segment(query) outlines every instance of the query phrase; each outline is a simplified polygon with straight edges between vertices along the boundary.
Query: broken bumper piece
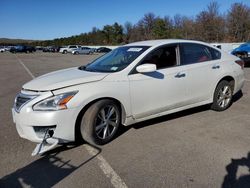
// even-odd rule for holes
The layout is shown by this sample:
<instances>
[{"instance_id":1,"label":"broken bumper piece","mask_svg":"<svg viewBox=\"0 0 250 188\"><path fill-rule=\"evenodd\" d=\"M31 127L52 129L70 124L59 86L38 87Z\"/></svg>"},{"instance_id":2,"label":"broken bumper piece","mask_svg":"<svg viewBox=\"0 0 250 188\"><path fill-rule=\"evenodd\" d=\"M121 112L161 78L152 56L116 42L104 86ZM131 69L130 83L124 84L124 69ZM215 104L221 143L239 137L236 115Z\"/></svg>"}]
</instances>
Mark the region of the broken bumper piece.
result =
<instances>
[{"instance_id":1,"label":"broken bumper piece","mask_svg":"<svg viewBox=\"0 0 250 188\"><path fill-rule=\"evenodd\" d=\"M51 138L44 139L41 143L37 144L31 155L33 156L37 155L42 154L56 147L59 142L59 139L50 137Z\"/></svg>"}]
</instances>

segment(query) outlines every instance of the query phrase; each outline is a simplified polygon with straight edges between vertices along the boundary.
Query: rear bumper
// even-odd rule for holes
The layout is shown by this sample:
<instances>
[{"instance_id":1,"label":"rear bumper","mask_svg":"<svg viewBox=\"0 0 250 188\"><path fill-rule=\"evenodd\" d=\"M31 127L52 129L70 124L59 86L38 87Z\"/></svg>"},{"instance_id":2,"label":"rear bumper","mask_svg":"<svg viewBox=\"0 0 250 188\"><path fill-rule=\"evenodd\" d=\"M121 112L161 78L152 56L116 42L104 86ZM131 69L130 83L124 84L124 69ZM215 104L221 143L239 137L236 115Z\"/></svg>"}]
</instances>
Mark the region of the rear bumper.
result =
<instances>
[{"instance_id":1,"label":"rear bumper","mask_svg":"<svg viewBox=\"0 0 250 188\"><path fill-rule=\"evenodd\" d=\"M237 74L236 79L237 79L235 84L234 93L235 94L236 93L243 88L245 80L244 75L245 74Z\"/></svg>"}]
</instances>

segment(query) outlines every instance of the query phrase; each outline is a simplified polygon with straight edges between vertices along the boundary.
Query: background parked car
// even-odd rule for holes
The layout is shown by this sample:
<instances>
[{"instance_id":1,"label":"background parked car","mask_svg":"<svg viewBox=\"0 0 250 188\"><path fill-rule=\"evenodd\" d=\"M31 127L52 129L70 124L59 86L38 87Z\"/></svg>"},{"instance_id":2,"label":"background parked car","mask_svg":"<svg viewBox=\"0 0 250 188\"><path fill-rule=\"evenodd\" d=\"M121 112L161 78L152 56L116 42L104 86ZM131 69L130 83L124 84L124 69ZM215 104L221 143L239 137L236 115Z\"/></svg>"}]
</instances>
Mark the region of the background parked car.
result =
<instances>
[{"instance_id":1,"label":"background parked car","mask_svg":"<svg viewBox=\"0 0 250 188\"><path fill-rule=\"evenodd\" d=\"M36 51L35 47L30 46L26 46L26 53L29 52L36 52Z\"/></svg>"},{"instance_id":2,"label":"background parked car","mask_svg":"<svg viewBox=\"0 0 250 188\"><path fill-rule=\"evenodd\" d=\"M62 54L70 53L74 50L77 50L75 49L82 47L78 45L68 45L68 46L60 48L59 52L64 53Z\"/></svg>"},{"instance_id":3,"label":"background parked car","mask_svg":"<svg viewBox=\"0 0 250 188\"><path fill-rule=\"evenodd\" d=\"M35 49L38 51L43 51L44 47L40 46L36 46Z\"/></svg>"},{"instance_id":4,"label":"background parked car","mask_svg":"<svg viewBox=\"0 0 250 188\"><path fill-rule=\"evenodd\" d=\"M6 48L4 47L0 47L0 51L1 53L6 51Z\"/></svg>"},{"instance_id":5,"label":"background parked car","mask_svg":"<svg viewBox=\"0 0 250 188\"><path fill-rule=\"evenodd\" d=\"M32 46L18 45L19 46L12 47L10 50L10 52L15 53L20 52L31 53L36 51L37 50L33 47Z\"/></svg>"},{"instance_id":6,"label":"background parked car","mask_svg":"<svg viewBox=\"0 0 250 188\"><path fill-rule=\"evenodd\" d=\"M248 57L250 57L250 42L246 42L248 43L245 43L241 45L237 48L235 48L232 52L233 55L236 55L240 53L246 55Z\"/></svg>"},{"instance_id":7,"label":"background parked car","mask_svg":"<svg viewBox=\"0 0 250 188\"><path fill-rule=\"evenodd\" d=\"M79 48L78 48L72 51L72 54L76 55L81 54L90 54L94 53L93 49L92 49L88 47L81 47Z\"/></svg>"},{"instance_id":8,"label":"background parked car","mask_svg":"<svg viewBox=\"0 0 250 188\"><path fill-rule=\"evenodd\" d=\"M45 47L44 47L42 51L45 52L49 52L49 46Z\"/></svg>"},{"instance_id":9,"label":"background parked car","mask_svg":"<svg viewBox=\"0 0 250 188\"><path fill-rule=\"evenodd\" d=\"M44 52L59 52L60 48L61 47L53 46L48 46L44 48L43 51Z\"/></svg>"},{"instance_id":10,"label":"background parked car","mask_svg":"<svg viewBox=\"0 0 250 188\"><path fill-rule=\"evenodd\" d=\"M101 47L97 49L96 52L101 53L107 53L111 51L111 49L109 48L103 47Z\"/></svg>"},{"instance_id":11,"label":"background parked car","mask_svg":"<svg viewBox=\"0 0 250 188\"><path fill-rule=\"evenodd\" d=\"M231 53L236 56L240 58L245 61L245 66L250 66L250 42L246 42L248 43L245 43L241 45L237 48L232 51Z\"/></svg>"}]
</instances>

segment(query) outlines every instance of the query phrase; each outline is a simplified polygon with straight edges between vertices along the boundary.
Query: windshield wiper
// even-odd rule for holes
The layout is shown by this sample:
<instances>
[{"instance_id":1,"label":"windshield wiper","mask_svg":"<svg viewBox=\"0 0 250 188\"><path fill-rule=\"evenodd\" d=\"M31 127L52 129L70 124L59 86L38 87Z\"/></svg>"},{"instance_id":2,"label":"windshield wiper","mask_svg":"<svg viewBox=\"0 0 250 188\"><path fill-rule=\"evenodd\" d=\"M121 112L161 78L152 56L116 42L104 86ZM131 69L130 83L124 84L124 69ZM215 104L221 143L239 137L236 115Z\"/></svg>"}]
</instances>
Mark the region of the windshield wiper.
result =
<instances>
[{"instance_id":1,"label":"windshield wiper","mask_svg":"<svg viewBox=\"0 0 250 188\"><path fill-rule=\"evenodd\" d=\"M115 72L117 71L111 70L99 70L91 68L89 68L85 65L81 66L77 69L86 71L91 72L105 72L108 73Z\"/></svg>"},{"instance_id":2,"label":"windshield wiper","mask_svg":"<svg viewBox=\"0 0 250 188\"><path fill-rule=\"evenodd\" d=\"M87 65L82 65L84 66L80 66L79 69L80 70L82 70L90 72L100 72L98 70L91 68L87 68Z\"/></svg>"},{"instance_id":3,"label":"windshield wiper","mask_svg":"<svg viewBox=\"0 0 250 188\"><path fill-rule=\"evenodd\" d=\"M85 67L83 70L90 72L98 72L100 71L92 68L89 68Z\"/></svg>"}]
</instances>

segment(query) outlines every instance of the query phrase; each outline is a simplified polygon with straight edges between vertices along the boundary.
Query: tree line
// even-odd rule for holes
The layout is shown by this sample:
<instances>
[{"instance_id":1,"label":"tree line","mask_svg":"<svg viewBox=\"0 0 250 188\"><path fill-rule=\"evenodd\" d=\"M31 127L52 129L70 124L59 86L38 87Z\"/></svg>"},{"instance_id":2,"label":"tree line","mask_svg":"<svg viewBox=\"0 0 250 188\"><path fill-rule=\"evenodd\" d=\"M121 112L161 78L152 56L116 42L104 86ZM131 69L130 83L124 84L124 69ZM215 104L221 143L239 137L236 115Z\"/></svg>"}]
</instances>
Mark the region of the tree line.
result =
<instances>
[{"instance_id":1,"label":"tree line","mask_svg":"<svg viewBox=\"0 0 250 188\"><path fill-rule=\"evenodd\" d=\"M64 38L57 38L53 40L39 41L34 42L31 44L45 46L54 45L59 46L71 44L92 45L119 45L137 41L155 39L166 39L171 38L186 39L199 40L207 42L244 42L250 40L250 8L248 5L241 3L234 3L226 13L220 13L218 2L214 1L208 4L206 8L195 16L189 17L178 14L172 17L168 16L161 17L151 13L145 14L137 23L133 24L131 22L127 22L123 25L116 23L112 25L106 25L101 29L94 27L91 32Z\"/></svg>"}]
</instances>

